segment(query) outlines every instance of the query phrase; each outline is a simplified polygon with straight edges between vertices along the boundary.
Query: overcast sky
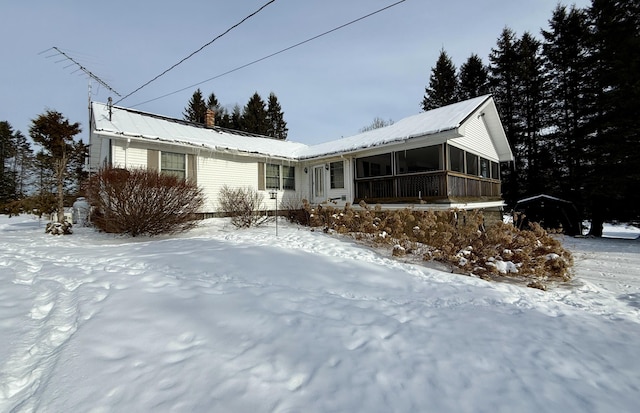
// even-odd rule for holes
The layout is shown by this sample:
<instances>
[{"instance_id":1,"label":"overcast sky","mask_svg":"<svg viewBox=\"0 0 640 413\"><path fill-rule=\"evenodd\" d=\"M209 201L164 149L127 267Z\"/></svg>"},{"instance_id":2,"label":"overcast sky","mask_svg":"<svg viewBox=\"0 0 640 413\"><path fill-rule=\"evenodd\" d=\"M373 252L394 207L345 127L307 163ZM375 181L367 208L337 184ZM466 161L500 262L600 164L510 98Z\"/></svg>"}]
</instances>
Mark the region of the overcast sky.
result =
<instances>
[{"instance_id":1,"label":"overcast sky","mask_svg":"<svg viewBox=\"0 0 640 413\"><path fill-rule=\"evenodd\" d=\"M492 0L474 1L452 0L407 0L387 10L256 64L193 87L189 87L300 42L392 4L398 0L276 0L256 15L162 77L122 101L119 105L181 119L183 111L196 88L200 88L206 97L213 91L221 103L231 109L235 103L243 107L256 90L266 101L271 90L279 98L289 129L289 140L311 144L353 135L377 117L396 121L419 112L424 90L441 49L445 48L458 68L474 52L488 64L488 54L506 25L521 35L526 30L538 36L541 28L546 28L558 0ZM148 0L73 1L69 0L3 0L1 6L0 118L27 135L31 120L50 108L83 125L82 138L87 141L89 86L92 100L105 102L110 95L117 101L118 96L88 78L76 65L50 49L55 45L124 97L264 5L268 0ZM590 0L562 1L586 8ZM155 98L187 88L162 99Z\"/></svg>"}]
</instances>

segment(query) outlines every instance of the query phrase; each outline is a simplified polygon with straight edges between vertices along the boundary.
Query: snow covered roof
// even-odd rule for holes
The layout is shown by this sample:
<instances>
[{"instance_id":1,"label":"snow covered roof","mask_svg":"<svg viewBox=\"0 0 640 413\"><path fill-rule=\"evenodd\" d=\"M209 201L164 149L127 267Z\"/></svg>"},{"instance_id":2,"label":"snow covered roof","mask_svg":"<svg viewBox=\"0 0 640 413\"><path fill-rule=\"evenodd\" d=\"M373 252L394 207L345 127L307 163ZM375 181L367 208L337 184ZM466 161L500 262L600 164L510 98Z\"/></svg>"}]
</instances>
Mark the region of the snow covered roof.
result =
<instances>
[{"instance_id":1,"label":"snow covered roof","mask_svg":"<svg viewBox=\"0 0 640 413\"><path fill-rule=\"evenodd\" d=\"M210 128L189 122L115 106L112 108L110 121L108 108L105 104L93 102L92 106L95 132L160 141L165 142L207 148L214 150L233 151L276 157L284 157L291 158L295 151L304 148L305 144L279 140L216 127Z\"/></svg>"},{"instance_id":2,"label":"snow covered roof","mask_svg":"<svg viewBox=\"0 0 640 413\"><path fill-rule=\"evenodd\" d=\"M405 118L391 125L345 138L310 146L306 144L280 140L217 127L211 128L180 120L120 107L113 107L110 121L107 105L93 101L92 106L95 132L117 136L139 138L220 150L294 159L308 159L381 146L444 132L457 130L470 115L492 97L486 95L425 112Z\"/></svg>"},{"instance_id":3,"label":"snow covered roof","mask_svg":"<svg viewBox=\"0 0 640 413\"><path fill-rule=\"evenodd\" d=\"M467 119L469 115L491 97L486 95L425 112L405 118L391 125L345 138L308 147L297 152L299 158L309 158L337 153L342 153L400 142L413 138L431 135L446 131L455 130Z\"/></svg>"}]
</instances>

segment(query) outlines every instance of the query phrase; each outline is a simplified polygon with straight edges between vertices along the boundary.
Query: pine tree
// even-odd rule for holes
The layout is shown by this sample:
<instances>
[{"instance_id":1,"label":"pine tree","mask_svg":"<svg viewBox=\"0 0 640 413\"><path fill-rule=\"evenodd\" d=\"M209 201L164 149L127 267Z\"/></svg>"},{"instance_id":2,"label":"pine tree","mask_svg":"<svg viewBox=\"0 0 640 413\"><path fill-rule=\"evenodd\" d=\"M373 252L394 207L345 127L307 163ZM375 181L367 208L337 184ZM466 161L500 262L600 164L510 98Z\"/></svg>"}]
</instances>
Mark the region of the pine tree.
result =
<instances>
[{"instance_id":1,"label":"pine tree","mask_svg":"<svg viewBox=\"0 0 640 413\"><path fill-rule=\"evenodd\" d=\"M248 132L266 136L269 130L269 124L267 118L266 106L259 94L256 91L249 100L244 109L241 124L242 130Z\"/></svg>"},{"instance_id":2,"label":"pine tree","mask_svg":"<svg viewBox=\"0 0 640 413\"><path fill-rule=\"evenodd\" d=\"M33 120L30 129L30 135L34 142L42 146L41 157L43 164L51 167L55 180L56 189L58 222L63 222L64 218L64 193L65 181L68 177L68 166L70 161L74 156L74 136L81 132L80 124L76 122L72 124L60 113L49 109L46 113L39 116Z\"/></svg>"},{"instance_id":3,"label":"pine tree","mask_svg":"<svg viewBox=\"0 0 640 413\"><path fill-rule=\"evenodd\" d=\"M215 125L221 127L226 128L230 128L230 117L227 110L221 105L213 92L209 96L206 103L206 109L214 110L215 114Z\"/></svg>"},{"instance_id":4,"label":"pine tree","mask_svg":"<svg viewBox=\"0 0 640 413\"><path fill-rule=\"evenodd\" d=\"M550 177L550 171L553 166L548 155L554 150L550 148L553 142L543 142L541 132L544 128L544 106L545 94L544 81L542 73L541 43L526 31L518 42L517 52L518 56L518 63L515 75L515 87L517 94L515 101L515 118L518 124L519 139L521 154L520 159L524 161L523 165L525 177L525 183L524 187L526 195L533 195L547 192L548 186L551 182ZM546 149L542 150L545 145Z\"/></svg>"},{"instance_id":5,"label":"pine tree","mask_svg":"<svg viewBox=\"0 0 640 413\"><path fill-rule=\"evenodd\" d=\"M590 68L587 63L589 30L587 16L584 10L578 9L573 5L569 10L566 6L558 5L548 23L548 30L541 30L544 40L543 47L544 75L548 90L545 106L547 107L546 121L549 131L548 138L555 143L554 149L549 151L552 156L555 167L551 178L557 185L556 192L580 206L584 204L582 189L588 163L586 158L587 148L585 125L593 100L589 86Z\"/></svg>"},{"instance_id":6,"label":"pine tree","mask_svg":"<svg viewBox=\"0 0 640 413\"><path fill-rule=\"evenodd\" d=\"M476 54L472 54L464 64L460 66L459 77L458 99L463 100L468 99L484 95L489 93L489 86L488 69L483 63L480 57Z\"/></svg>"},{"instance_id":7,"label":"pine tree","mask_svg":"<svg viewBox=\"0 0 640 413\"><path fill-rule=\"evenodd\" d=\"M271 92L268 99L267 108L267 117L268 127L266 135L281 140L286 140L288 131L287 124L284 118L284 114L275 94Z\"/></svg>"},{"instance_id":8,"label":"pine tree","mask_svg":"<svg viewBox=\"0 0 640 413\"><path fill-rule=\"evenodd\" d=\"M593 31L590 65L596 69L590 77L594 82L596 107L589 121L590 144L589 161L593 166L585 185L590 196L591 235L601 236L603 222L608 219L640 220L640 153L637 149L640 144L640 119L637 114L640 102L640 2L624 0L593 0L589 13Z\"/></svg>"},{"instance_id":9,"label":"pine tree","mask_svg":"<svg viewBox=\"0 0 640 413\"><path fill-rule=\"evenodd\" d=\"M11 125L7 121L2 121L0 124L0 160L1 164L0 171L0 205L16 199L16 189L17 185L16 181L16 177L10 166L10 161L15 155L17 151L15 139L15 133Z\"/></svg>"},{"instance_id":10,"label":"pine tree","mask_svg":"<svg viewBox=\"0 0 640 413\"><path fill-rule=\"evenodd\" d=\"M237 104L235 104L232 110L228 127L231 129L238 130L243 130L243 113L241 107Z\"/></svg>"},{"instance_id":11,"label":"pine tree","mask_svg":"<svg viewBox=\"0 0 640 413\"><path fill-rule=\"evenodd\" d=\"M443 48L435 65L432 69L430 77L429 86L425 88L425 94L422 101L422 110L426 111L450 104L458 101L458 89L456 73L456 68L451 59Z\"/></svg>"},{"instance_id":12,"label":"pine tree","mask_svg":"<svg viewBox=\"0 0 640 413\"><path fill-rule=\"evenodd\" d=\"M518 70L518 41L515 32L506 26L497 40L496 48L492 48L489 57L490 88L495 100L507 138L514 154L514 163L501 167L503 184L502 183L503 196L509 205L514 205L521 195L519 183L520 182L519 172L524 162L522 156L521 143L519 139L520 132L517 128L516 109L517 90L515 76Z\"/></svg>"},{"instance_id":13,"label":"pine tree","mask_svg":"<svg viewBox=\"0 0 640 413\"><path fill-rule=\"evenodd\" d=\"M207 105L199 88L193 94L183 114L185 120L196 123L204 124L205 120Z\"/></svg>"}]
</instances>

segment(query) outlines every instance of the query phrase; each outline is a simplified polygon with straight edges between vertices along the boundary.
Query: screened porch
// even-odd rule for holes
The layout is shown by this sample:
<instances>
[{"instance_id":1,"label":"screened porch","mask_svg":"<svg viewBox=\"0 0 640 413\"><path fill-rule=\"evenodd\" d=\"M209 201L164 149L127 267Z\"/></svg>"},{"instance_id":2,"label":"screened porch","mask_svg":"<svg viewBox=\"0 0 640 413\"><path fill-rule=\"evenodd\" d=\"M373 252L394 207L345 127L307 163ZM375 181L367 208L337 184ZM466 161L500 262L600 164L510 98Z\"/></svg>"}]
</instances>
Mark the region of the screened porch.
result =
<instances>
[{"instance_id":1,"label":"screened porch","mask_svg":"<svg viewBox=\"0 0 640 413\"><path fill-rule=\"evenodd\" d=\"M355 162L355 203L363 200L368 203L439 202L475 200L499 200L501 196L501 188L499 164L451 145L441 144L436 145L358 158Z\"/></svg>"}]
</instances>

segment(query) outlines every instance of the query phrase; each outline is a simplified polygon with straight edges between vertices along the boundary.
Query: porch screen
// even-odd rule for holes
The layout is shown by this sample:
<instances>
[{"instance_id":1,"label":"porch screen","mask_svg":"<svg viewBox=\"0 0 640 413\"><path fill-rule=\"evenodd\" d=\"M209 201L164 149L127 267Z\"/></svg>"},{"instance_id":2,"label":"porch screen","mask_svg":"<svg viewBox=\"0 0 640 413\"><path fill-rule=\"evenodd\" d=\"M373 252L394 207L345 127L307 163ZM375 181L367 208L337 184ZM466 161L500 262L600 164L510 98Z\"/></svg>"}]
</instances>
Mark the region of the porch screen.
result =
<instances>
[{"instance_id":1,"label":"porch screen","mask_svg":"<svg viewBox=\"0 0 640 413\"><path fill-rule=\"evenodd\" d=\"M469 175L475 175L475 176L479 175L478 166L478 161L479 157L476 155L467 152L466 155L466 173Z\"/></svg>"},{"instance_id":2,"label":"porch screen","mask_svg":"<svg viewBox=\"0 0 640 413\"><path fill-rule=\"evenodd\" d=\"M464 152L463 150L453 146L449 146L450 170L453 171L463 173L465 172L464 161Z\"/></svg>"},{"instance_id":3,"label":"porch screen","mask_svg":"<svg viewBox=\"0 0 640 413\"><path fill-rule=\"evenodd\" d=\"M435 145L426 147L396 152L396 168L398 174L402 174L426 172L443 170L443 162L442 145Z\"/></svg>"},{"instance_id":4,"label":"porch screen","mask_svg":"<svg viewBox=\"0 0 640 413\"><path fill-rule=\"evenodd\" d=\"M356 159L356 168L357 178L362 178L384 176L388 176L392 175L392 162L391 153L384 154L361 158Z\"/></svg>"}]
</instances>

